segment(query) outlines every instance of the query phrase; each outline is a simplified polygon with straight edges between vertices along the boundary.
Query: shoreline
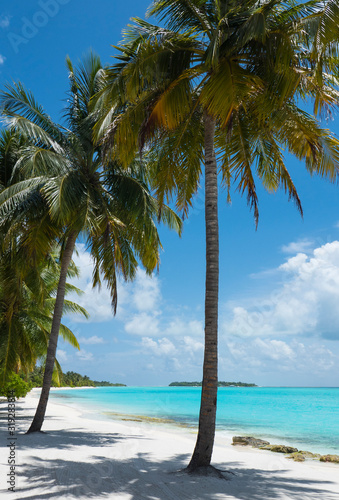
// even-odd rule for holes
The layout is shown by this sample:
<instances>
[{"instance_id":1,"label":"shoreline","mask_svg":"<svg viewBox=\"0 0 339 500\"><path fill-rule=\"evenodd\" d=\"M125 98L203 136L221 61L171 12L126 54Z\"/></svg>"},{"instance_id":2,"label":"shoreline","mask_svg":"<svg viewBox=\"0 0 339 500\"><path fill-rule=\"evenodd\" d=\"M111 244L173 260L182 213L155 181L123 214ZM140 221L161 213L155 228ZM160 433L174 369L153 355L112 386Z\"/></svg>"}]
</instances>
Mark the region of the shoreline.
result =
<instances>
[{"instance_id":1,"label":"shoreline","mask_svg":"<svg viewBox=\"0 0 339 500\"><path fill-rule=\"evenodd\" d=\"M261 430L257 433L240 428L235 430L219 426L217 426L216 433L216 438L220 439L225 444L231 444L233 436L249 436L267 441L274 445L281 445L296 448L310 453L316 455L339 455L339 450L335 448L317 446L313 443L308 443L299 438L299 436L294 436L294 440L283 436L273 435L268 432L266 433ZM198 428L198 423L186 422L171 416L159 417L155 415L143 414L138 410L132 411L121 409L116 411L102 408L99 412L103 419L118 421L131 421L142 422L146 424L153 424L170 428L187 429L192 433L196 433ZM70 402L69 406L78 410L87 418L93 419L94 409L74 400L68 402L66 397L63 403L59 398L51 401L66 405ZM79 388L52 388L52 392L72 389L90 389L94 387L83 387ZM38 393L41 388L34 388L32 393ZM98 414L95 413L97 419Z\"/></svg>"},{"instance_id":2,"label":"shoreline","mask_svg":"<svg viewBox=\"0 0 339 500\"><path fill-rule=\"evenodd\" d=\"M302 464L288 460L280 454L248 448L235 447L217 440L213 455L213 465L226 472L227 482L216 478L188 476L180 471L187 465L195 444L196 435L185 428L172 429L152 423L103 419L99 421L86 418L81 410L55 401L49 402L43 429L44 433L25 434L36 407L36 398L31 394L16 402L16 431L17 469L15 499L78 498L105 498L115 500L139 500L143 499L170 500L252 500L256 499L303 500L333 500L339 497L339 465L308 461ZM1 463L1 492L5 490L6 464ZM1 431L1 445L6 449L7 428Z\"/></svg>"}]
</instances>

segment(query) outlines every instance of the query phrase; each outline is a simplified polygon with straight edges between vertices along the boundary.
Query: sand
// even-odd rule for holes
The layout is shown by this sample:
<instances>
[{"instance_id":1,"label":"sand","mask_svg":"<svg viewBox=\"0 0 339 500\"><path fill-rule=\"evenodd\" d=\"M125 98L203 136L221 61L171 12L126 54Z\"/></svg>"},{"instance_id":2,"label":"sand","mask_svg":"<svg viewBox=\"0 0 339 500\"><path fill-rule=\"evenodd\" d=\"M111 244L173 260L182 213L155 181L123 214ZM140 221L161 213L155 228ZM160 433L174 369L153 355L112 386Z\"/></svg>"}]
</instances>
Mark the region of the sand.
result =
<instances>
[{"instance_id":1,"label":"sand","mask_svg":"<svg viewBox=\"0 0 339 500\"><path fill-rule=\"evenodd\" d=\"M213 457L213 464L224 471L227 480L207 477L194 477L180 472L187 464L194 447L196 435L191 430L150 423L89 418L78 410L59 403L49 402L43 433L25 435L37 403L36 392L16 402L16 430L14 436L10 436L7 427L7 403L2 402L1 453L0 499L69 499L80 498L126 500L225 500L236 499L247 500L286 499L339 500L339 465L310 461L298 463L286 459L284 455L247 448L233 447L230 440L217 436ZM10 468L7 462L11 452L15 460L15 481L14 491L7 491Z\"/></svg>"}]
</instances>

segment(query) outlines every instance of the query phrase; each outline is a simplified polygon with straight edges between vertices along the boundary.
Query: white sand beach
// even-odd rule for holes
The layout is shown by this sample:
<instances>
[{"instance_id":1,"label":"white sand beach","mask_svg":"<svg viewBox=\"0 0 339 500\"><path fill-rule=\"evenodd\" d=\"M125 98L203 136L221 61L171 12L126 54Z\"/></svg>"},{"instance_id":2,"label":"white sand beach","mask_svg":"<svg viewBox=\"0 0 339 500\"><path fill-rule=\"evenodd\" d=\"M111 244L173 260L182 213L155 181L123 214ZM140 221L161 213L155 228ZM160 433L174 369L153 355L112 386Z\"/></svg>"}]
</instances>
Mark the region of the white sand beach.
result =
<instances>
[{"instance_id":1,"label":"white sand beach","mask_svg":"<svg viewBox=\"0 0 339 500\"><path fill-rule=\"evenodd\" d=\"M195 444L195 434L188 429L173 428L152 423L85 418L80 411L62 404L49 403L44 428L45 433L25 435L37 403L36 395L32 394L16 402L15 465L15 492L7 491L8 458L10 450L10 440L7 427L6 403L1 403L3 425L1 429L1 472L0 499L32 499L37 500L86 498L124 500L268 500L292 499L339 500L339 465L309 461L298 463L286 459L284 455L247 448L233 447L230 440L223 442L217 437L213 458L213 465L228 472L228 480L190 476L179 471L186 466Z\"/></svg>"}]
</instances>

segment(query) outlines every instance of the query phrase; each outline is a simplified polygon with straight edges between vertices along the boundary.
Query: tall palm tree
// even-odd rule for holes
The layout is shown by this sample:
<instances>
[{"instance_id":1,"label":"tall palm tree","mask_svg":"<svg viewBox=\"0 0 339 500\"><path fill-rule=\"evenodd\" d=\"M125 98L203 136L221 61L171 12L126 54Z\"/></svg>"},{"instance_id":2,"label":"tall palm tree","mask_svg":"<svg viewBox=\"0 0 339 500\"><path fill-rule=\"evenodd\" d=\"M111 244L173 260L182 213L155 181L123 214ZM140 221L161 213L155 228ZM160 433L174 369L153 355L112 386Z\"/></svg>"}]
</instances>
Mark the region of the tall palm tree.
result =
<instances>
[{"instance_id":1,"label":"tall palm tree","mask_svg":"<svg viewBox=\"0 0 339 500\"><path fill-rule=\"evenodd\" d=\"M42 227L39 236L46 228L57 227L62 247L60 275L47 353L43 385L36 413L28 432L40 431L43 423L51 384L59 331L63 310L67 273L78 236L83 234L94 261L93 286L100 286L102 277L106 282L111 292L113 313L117 306L117 275L121 274L126 281L134 278L139 260L149 274L158 265L159 259L160 242L155 221L158 211L157 202L149 193L140 162L131 163L127 170L122 170L117 161L103 164L100 148L95 145L92 139L92 128L94 120L89 111L89 102L96 91L102 68L99 58L92 54L75 69L68 57L67 62L69 73L70 89L65 114L66 126L56 125L36 102L32 94L19 83L6 88L0 95L0 104L9 127L30 140L30 145L22 149L16 168L24 172L25 179L4 191L0 196L1 216L7 216L13 212L16 218L25 217L18 208L23 206L27 198L31 199L32 193L38 193L47 207L47 212L51 222ZM180 219L167 207L162 220L169 226L180 232Z\"/></svg>"},{"instance_id":2,"label":"tall palm tree","mask_svg":"<svg viewBox=\"0 0 339 500\"><path fill-rule=\"evenodd\" d=\"M320 4L313 1L301 6L291 2L245 0L240 2L219 0L154 0L148 14L158 16L166 27L159 27L137 18L125 31L123 43L119 47L118 63L105 73L105 86L97 97L97 108L102 111L95 127L96 136L106 143L106 148L110 156L128 164L136 148L146 146L146 154L153 166L155 190L161 203L175 194L178 208L186 215L201 178L201 164L204 164L206 248L205 339L203 377L198 436L194 452L188 467L189 471L209 470L214 441L217 397L219 244L218 239L218 164L223 184L228 188L233 180L241 194L246 193L257 223L259 214L256 187L256 175L270 192L283 187L302 213L301 203L284 161L284 149L304 161L308 170L335 179L339 162L339 144L329 131L321 128L316 119L297 106L302 99L313 98L323 106L333 107L339 100L332 74L322 74L322 83L317 80L311 57L311 42L303 29L320 11Z\"/></svg>"}]
</instances>

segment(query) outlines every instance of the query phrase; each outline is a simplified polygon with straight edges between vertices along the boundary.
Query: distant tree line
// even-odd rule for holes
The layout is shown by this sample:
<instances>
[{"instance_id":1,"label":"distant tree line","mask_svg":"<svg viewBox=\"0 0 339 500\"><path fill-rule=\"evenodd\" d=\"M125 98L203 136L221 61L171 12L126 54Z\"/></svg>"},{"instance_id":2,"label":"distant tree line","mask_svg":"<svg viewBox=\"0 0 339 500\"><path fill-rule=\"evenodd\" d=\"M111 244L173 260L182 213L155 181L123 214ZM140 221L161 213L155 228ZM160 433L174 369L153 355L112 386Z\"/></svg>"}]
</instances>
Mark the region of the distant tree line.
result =
<instances>
[{"instance_id":1,"label":"distant tree line","mask_svg":"<svg viewBox=\"0 0 339 500\"><path fill-rule=\"evenodd\" d=\"M35 387L42 387L43 382L44 366L36 366L32 372L27 375L26 373L22 372L18 374L12 373L5 384L0 384L0 396L7 396L11 391L15 391L16 397L25 397L30 390ZM109 386L120 387L125 386L125 384L113 383L106 381L93 381L86 375L82 375L73 371L69 371L60 375L59 383L52 383L52 387L100 387Z\"/></svg>"},{"instance_id":2,"label":"distant tree line","mask_svg":"<svg viewBox=\"0 0 339 500\"><path fill-rule=\"evenodd\" d=\"M218 387L257 387L257 385L252 383L235 382L231 382L219 381L218 383ZM179 386L200 387L202 386L202 382L173 382L168 385L170 386L174 386L178 387Z\"/></svg>"},{"instance_id":3,"label":"distant tree line","mask_svg":"<svg viewBox=\"0 0 339 500\"><path fill-rule=\"evenodd\" d=\"M60 381L60 385L52 384L52 386L57 387L83 387L87 386L91 387L112 386L126 386L123 384L116 384L106 381L94 381L90 379L87 375L82 375L78 373L71 371L62 374ZM29 376L29 380L33 387L41 387L43 382L44 366L40 366L35 368Z\"/></svg>"}]
</instances>

